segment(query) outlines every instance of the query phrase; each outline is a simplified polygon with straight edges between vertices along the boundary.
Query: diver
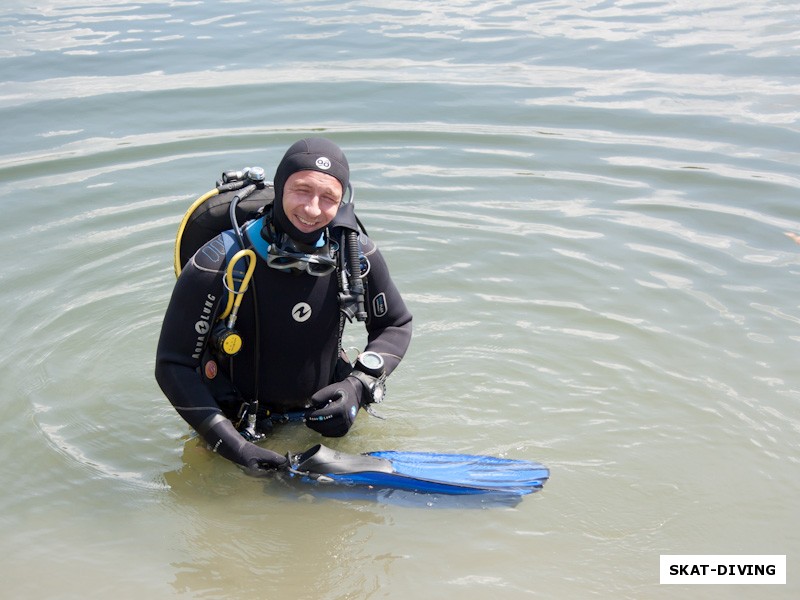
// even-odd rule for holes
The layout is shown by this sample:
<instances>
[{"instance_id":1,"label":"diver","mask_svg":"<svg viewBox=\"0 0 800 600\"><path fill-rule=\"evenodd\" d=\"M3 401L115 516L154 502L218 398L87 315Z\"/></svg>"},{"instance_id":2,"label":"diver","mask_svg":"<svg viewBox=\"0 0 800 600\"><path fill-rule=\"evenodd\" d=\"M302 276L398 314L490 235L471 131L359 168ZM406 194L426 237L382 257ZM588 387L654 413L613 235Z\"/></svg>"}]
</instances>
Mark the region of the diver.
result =
<instances>
[{"instance_id":1,"label":"diver","mask_svg":"<svg viewBox=\"0 0 800 600\"><path fill-rule=\"evenodd\" d=\"M256 474L286 466L287 457L259 445L273 424L296 418L323 436L343 437L354 423L359 410L383 399L386 379L405 356L412 333L412 317L390 275L384 258L354 216L348 159L336 144L322 137L299 140L287 150L274 175L274 201L266 203L255 218L240 224L231 219L231 227L201 246L181 270L166 311L157 348L155 378L180 416L200 435L214 452ZM352 365L342 347L342 329L354 317L366 325L368 344Z\"/></svg>"}]
</instances>

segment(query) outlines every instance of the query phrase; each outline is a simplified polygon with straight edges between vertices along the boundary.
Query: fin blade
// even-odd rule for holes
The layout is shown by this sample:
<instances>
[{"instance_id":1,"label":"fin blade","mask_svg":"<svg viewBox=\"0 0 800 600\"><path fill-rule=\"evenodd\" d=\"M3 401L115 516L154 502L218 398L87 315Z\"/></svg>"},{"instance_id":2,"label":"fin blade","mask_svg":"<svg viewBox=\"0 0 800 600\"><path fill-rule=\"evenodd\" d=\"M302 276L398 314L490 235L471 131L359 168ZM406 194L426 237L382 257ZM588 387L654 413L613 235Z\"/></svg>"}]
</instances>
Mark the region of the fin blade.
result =
<instances>
[{"instance_id":1,"label":"fin blade","mask_svg":"<svg viewBox=\"0 0 800 600\"><path fill-rule=\"evenodd\" d=\"M536 462L479 455L420 452L383 451L354 455L331 450L319 444L297 457L303 460L295 467L297 473L309 475L314 480L324 475L326 481L349 485L396 489L425 493L460 495L493 493L522 496L540 490L549 477L551 471L545 466Z\"/></svg>"}]
</instances>

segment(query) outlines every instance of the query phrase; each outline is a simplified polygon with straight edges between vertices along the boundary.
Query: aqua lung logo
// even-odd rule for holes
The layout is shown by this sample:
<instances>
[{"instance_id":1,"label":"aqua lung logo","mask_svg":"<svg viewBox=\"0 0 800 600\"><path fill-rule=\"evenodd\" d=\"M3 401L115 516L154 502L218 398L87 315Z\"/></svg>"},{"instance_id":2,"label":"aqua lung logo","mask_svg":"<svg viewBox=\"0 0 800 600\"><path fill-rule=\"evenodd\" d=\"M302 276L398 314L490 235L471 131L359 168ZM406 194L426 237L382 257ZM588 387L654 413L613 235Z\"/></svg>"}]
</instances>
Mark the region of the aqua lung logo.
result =
<instances>
[{"instance_id":1,"label":"aqua lung logo","mask_svg":"<svg viewBox=\"0 0 800 600\"><path fill-rule=\"evenodd\" d=\"M331 165L331 160L323 156L316 159L316 163L317 168L324 170L330 169Z\"/></svg>"},{"instance_id":2,"label":"aqua lung logo","mask_svg":"<svg viewBox=\"0 0 800 600\"><path fill-rule=\"evenodd\" d=\"M372 304L373 308L373 313L375 317L382 317L386 315L388 311L388 308L385 293L382 292L375 297Z\"/></svg>"},{"instance_id":3,"label":"aqua lung logo","mask_svg":"<svg viewBox=\"0 0 800 600\"><path fill-rule=\"evenodd\" d=\"M206 337L211 328L210 321L213 308L216 298L213 294L208 294L199 319L195 323L194 328L198 335L196 339L194 352L192 358L199 359L203 351Z\"/></svg>"},{"instance_id":4,"label":"aqua lung logo","mask_svg":"<svg viewBox=\"0 0 800 600\"><path fill-rule=\"evenodd\" d=\"M294 306L291 313L295 321L302 323L308 320L312 314L312 310L309 304L305 302L300 302Z\"/></svg>"}]
</instances>

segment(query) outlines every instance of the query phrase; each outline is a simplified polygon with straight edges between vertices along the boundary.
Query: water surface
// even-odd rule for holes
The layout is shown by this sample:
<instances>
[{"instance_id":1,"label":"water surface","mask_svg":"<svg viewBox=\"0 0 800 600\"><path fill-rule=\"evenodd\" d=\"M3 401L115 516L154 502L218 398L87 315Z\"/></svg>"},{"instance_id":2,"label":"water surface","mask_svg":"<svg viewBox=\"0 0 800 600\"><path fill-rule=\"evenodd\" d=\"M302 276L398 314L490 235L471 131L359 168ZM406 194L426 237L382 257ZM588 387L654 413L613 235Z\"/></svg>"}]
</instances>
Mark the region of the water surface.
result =
<instances>
[{"instance_id":1,"label":"water surface","mask_svg":"<svg viewBox=\"0 0 800 600\"><path fill-rule=\"evenodd\" d=\"M0 113L6 144L0 155L0 299L6 311L0 392L3 398L2 580L9 595L22 598L461 598L672 598L676 588L658 586L659 554L787 554L788 585L759 588L764 599L797 597L800 395L795 358L800 340L800 246L787 233L800 233L799 18L792 2L599 1L382 3L372 2L75 2L14 0L0 8ZM155 343L174 280L171 263L173 238L183 211L227 169L259 164L271 173L286 147L307 134L337 140L350 158L359 214L384 253L416 319L413 346L391 381L382 420L361 416L351 435L330 444L350 452L390 449L480 453L542 461L553 470L545 489L513 508L449 506L432 498L417 503L335 498L249 477L201 447L161 394L152 377ZM301 425L289 425L269 442L277 451L301 450L321 440ZM749 598L751 588L702 586L678 591L696 598ZM347 344L363 346L363 335L353 327Z\"/></svg>"}]
</instances>

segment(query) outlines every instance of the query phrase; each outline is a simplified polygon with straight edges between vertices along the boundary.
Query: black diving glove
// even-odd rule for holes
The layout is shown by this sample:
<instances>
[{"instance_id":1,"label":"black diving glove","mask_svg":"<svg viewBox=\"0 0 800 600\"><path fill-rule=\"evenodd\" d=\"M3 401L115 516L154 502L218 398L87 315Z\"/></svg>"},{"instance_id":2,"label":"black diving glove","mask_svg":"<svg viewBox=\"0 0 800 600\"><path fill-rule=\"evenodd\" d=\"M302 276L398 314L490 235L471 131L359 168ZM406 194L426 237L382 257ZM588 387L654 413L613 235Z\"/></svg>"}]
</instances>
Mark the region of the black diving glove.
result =
<instances>
[{"instance_id":1,"label":"black diving glove","mask_svg":"<svg viewBox=\"0 0 800 600\"><path fill-rule=\"evenodd\" d=\"M288 462L286 457L245 440L229 420L218 414L211 417L202 434L213 450L225 458L245 468L246 472L251 475L262 475L269 471L287 466Z\"/></svg>"},{"instance_id":2,"label":"black diving glove","mask_svg":"<svg viewBox=\"0 0 800 600\"><path fill-rule=\"evenodd\" d=\"M305 415L306 425L326 437L342 437L347 433L354 422L359 409L363 403L365 387L357 377L350 376L342 381L326 386L314 394L311 399L312 407Z\"/></svg>"}]
</instances>

